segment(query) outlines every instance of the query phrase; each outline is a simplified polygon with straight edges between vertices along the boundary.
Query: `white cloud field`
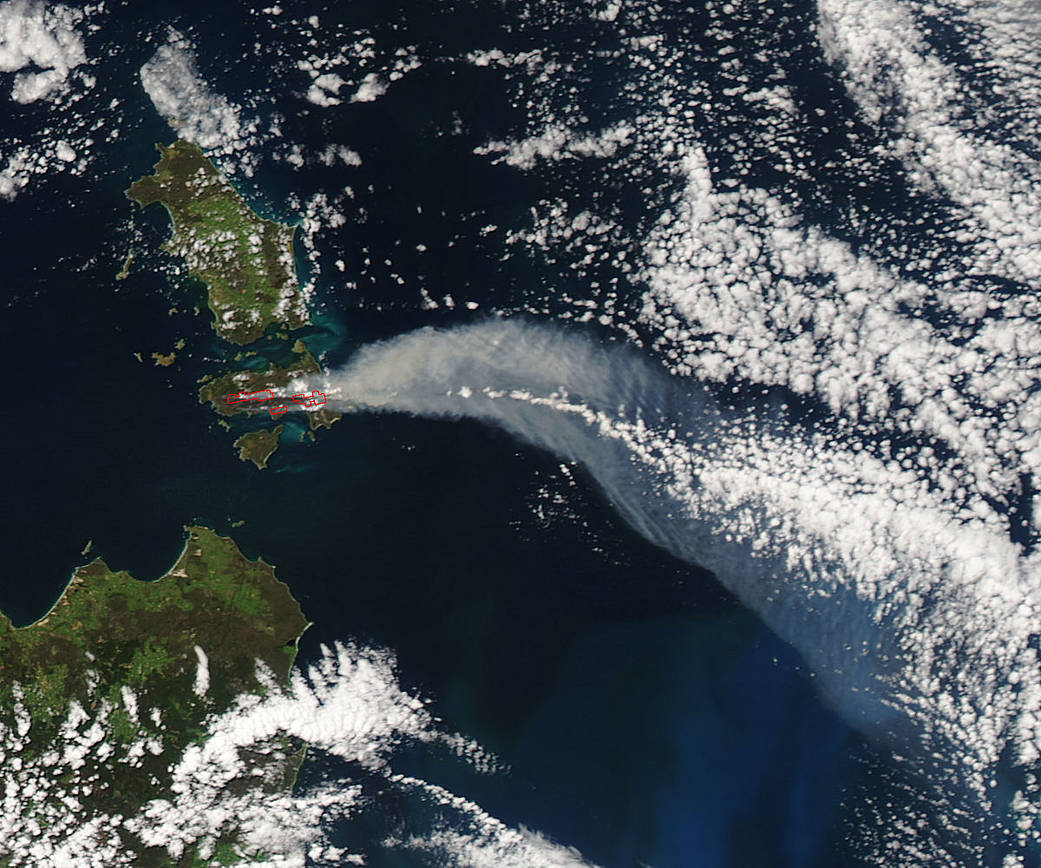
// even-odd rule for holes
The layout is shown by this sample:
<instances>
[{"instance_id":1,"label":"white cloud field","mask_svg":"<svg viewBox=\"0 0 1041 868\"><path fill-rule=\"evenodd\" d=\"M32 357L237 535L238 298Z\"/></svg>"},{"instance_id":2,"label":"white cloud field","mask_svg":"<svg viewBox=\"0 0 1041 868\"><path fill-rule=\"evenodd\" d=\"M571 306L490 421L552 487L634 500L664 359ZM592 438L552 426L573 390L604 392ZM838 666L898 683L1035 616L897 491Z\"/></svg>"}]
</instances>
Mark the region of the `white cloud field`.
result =
<instances>
[{"instance_id":1,"label":"white cloud field","mask_svg":"<svg viewBox=\"0 0 1041 868\"><path fill-rule=\"evenodd\" d=\"M521 253L551 259L571 281L476 322L469 305L444 304L460 318L457 328L426 329L365 348L342 370L290 388L325 388L333 405L487 422L587 467L619 512L646 539L706 568L804 657L824 698L884 756L900 811L850 795L853 840L865 865L1031 866L1041 849L1041 355L1041 48L1035 4L1015 0L933 3L862 0L715 2L687 14L650 1L511 3L527 41L517 47L483 44L437 58L411 41L395 51L359 30L288 58L293 100L322 119L394 98L394 82L435 63L497 78L524 122L469 149L476 161L547 181L520 224L503 231L502 262ZM125 827L176 856L201 837L211 847L224 829L241 827L243 855L276 852L272 865L361 863L366 854L328 844L326 825L371 808L366 775L410 799L442 807L451 820L384 842L438 864L524 866L586 865L584 856L531 830L507 825L462 796L394 769L401 750L449 748L480 773L498 768L476 743L444 730L421 699L400 686L390 654L344 643L263 697L243 696L170 771L177 795L132 817L26 819L25 800L56 786L54 772L112 752L81 708L69 709L68 742L46 767L16 762L25 732L2 732L4 809L0 837L21 864L132 865L115 832ZM138 74L156 110L180 134L250 174L260 145L279 138L206 78L191 36L172 29ZM89 16L55 4L0 2L0 66L5 100L41 108L70 95L90 62L83 35ZM357 771L357 776L289 794L232 795L245 748L270 750L287 735ZM329 136L318 152L280 141L277 159L301 170L363 172L376 161ZM318 226L349 231L349 193L296 197L307 256L319 267ZM18 196L31 177L32 147L0 142L0 198ZM645 209L635 221L611 205L611 192L624 186ZM72 139L53 145L47 165L76 164L82 150ZM593 29L588 45L565 44L555 35L579 20ZM614 344L581 337L576 323L614 336ZM197 689L208 689L205 649L198 649ZM58 796L73 806L84 794L72 787Z\"/></svg>"},{"instance_id":2,"label":"white cloud field","mask_svg":"<svg viewBox=\"0 0 1041 868\"><path fill-rule=\"evenodd\" d=\"M43 107L53 124L33 135L12 135L8 129L0 128L0 202L13 200L37 176L58 172L82 175L89 164L94 138L90 135L88 119L75 108L97 82L91 71L94 62L87 53L83 34L96 26L90 22L104 15L104 4L89 4L79 8L33 0L4 0L0 5L0 105Z\"/></svg>"},{"instance_id":3,"label":"white cloud field","mask_svg":"<svg viewBox=\"0 0 1041 868\"><path fill-rule=\"evenodd\" d=\"M476 773L494 773L498 763L471 740L439 728L421 698L400 688L394 658L385 651L338 643L305 669L295 669L286 689L258 661L258 676L265 687L265 696L242 696L231 710L208 718L205 736L189 745L168 771L172 798L152 800L133 817L84 812L83 800L98 787L108 787L95 770L106 767L139 764L142 754L163 752L163 737L152 735L124 747L108 742L106 723L116 709L106 699L93 717L74 702L64 723L61 747L37 760L22 762L32 718L22 704L18 708L14 728L0 728L0 789L4 794L1 853L15 864L89 868L139 864L119 834L130 832L144 845L163 848L175 861L194 846L205 859L222 836L236 834L242 863L301 867L307 864L365 864L365 855L327 843L328 824L370 806L370 787L347 777L294 793L237 788L234 783L253 774L257 756L285 753L284 738L296 738L308 747L313 762L323 756L335 758L417 801L429 802L456 819L451 835L441 828L415 830L407 841L386 841L386 846L437 850L448 865L470 866L490 865L502 854L512 854L526 865L587 866L579 854L529 831L511 829L468 800L429 783L393 772L395 755L413 744L439 745L471 765ZM132 691L123 690L122 704L135 720L141 714L161 722L163 708L141 708ZM196 648L201 670L205 653Z\"/></svg>"}]
</instances>

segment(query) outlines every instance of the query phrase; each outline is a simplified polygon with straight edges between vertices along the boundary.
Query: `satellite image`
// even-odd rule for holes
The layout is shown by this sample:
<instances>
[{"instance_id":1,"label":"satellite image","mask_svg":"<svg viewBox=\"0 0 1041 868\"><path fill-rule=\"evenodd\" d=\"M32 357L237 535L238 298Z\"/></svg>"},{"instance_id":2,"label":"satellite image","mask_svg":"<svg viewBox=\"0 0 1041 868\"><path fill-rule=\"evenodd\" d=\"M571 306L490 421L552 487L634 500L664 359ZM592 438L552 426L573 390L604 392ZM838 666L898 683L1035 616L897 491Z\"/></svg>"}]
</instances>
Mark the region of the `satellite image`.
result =
<instances>
[{"instance_id":1,"label":"satellite image","mask_svg":"<svg viewBox=\"0 0 1041 868\"><path fill-rule=\"evenodd\" d=\"M251 2L0 0L0 250L3 254L2 346L19 374L0 433L6 464L0 495L7 562L0 587L0 867L117 868L368 866L372 868L1041 868L1041 7L1033 0L292 0Z\"/></svg>"}]
</instances>

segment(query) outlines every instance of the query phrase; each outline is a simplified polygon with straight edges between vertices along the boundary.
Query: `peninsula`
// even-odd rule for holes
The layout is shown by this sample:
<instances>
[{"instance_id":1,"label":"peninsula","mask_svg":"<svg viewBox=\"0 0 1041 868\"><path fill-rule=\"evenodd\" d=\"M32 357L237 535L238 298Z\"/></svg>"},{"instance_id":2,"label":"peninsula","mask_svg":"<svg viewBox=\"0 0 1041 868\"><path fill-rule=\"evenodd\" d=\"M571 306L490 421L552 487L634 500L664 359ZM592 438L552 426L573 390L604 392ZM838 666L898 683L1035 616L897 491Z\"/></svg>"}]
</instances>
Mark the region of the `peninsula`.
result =
<instances>
[{"instance_id":1,"label":"peninsula","mask_svg":"<svg viewBox=\"0 0 1041 868\"><path fill-rule=\"evenodd\" d=\"M25 820L60 835L62 824L83 824L98 816L133 816L150 801L172 797L170 770L191 746L206 741L206 717L226 711L243 694L263 694L267 688L257 674L258 660L284 684L295 657L299 638L308 625L295 598L264 561L247 561L232 540L202 526L189 527L184 553L166 575L153 582L140 581L123 571L112 571L100 558L78 569L56 604L40 621L19 629L0 614L0 755L6 756L0 775L6 788L31 786L37 791L33 816ZM258 761L262 766L247 787L291 786L303 757L302 746L289 744ZM124 843L139 854L138 865L169 865L165 851L148 847L128 833ZM0 844L0 864L5 864L24 835L8 828Z\"/></svg>"}]
</instances>

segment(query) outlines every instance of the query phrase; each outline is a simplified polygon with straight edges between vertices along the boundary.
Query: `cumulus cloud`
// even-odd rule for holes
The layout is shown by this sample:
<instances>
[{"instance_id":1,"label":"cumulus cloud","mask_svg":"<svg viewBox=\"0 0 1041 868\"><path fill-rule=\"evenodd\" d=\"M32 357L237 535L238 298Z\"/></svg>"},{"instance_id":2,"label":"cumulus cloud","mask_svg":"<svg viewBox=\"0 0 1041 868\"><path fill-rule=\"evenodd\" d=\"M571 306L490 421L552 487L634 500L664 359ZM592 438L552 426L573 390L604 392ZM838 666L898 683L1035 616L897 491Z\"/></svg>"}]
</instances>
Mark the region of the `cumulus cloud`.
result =
<instances>
[{"instance_id":1,"label":"cumulus cloud","mask_svg":"<svg viewBox=\"0 0 1041 868\"><path fill-rule=\"evenodd\" d=\"M735 374L759 383L783 385L798 393L815 395L837 414L901 421L910 431L931 433L954 446L981 486L996 494L1016 483L1007 459L1012 455L1034 468L1033 452L1041 442L1033 419L1038 398L1026 388L1036 375L1020 367L1021 361L1041 353L1041 331L1024 319L982 328L969 341L955 341L915 312L930 305L969 315L981 299L975 292L938 293L936 285L907 279L812 225L777 198L757 188L715 189L705 155L696 147L682 162L686 188L647 238L645 277L650 288L642 316L658 328L658 344L675 372L719 381ZM978 402L998 393L1007 394L1017 411L1006 405L1000 439L998 421L978 412Z\"/></svg>"},{"instance_id":2,"label":"cumulus cloud","mask_svg":"<svg viewBox=\"0 0 1041 868\"><path fill-rule=\"evenodd\" d=\"M47 107L47 124L37 131L28 131L22 126L17 136L11 128L6 138L0 137L0 200L9 201L28 188L33 178L59 172L70 175L82 175L91 162L95 145L103 128L115 126L121 119L115 101L102 119L73 109L95 87L96 80L89 70L94 61L87 56L79 26L104 11L104 5L88 5L78 9L32 0L8 0L0 3L0 73L14 73L9 97L20 104L41 103Z\"/></svg>"},{"instance_id":3,"label":"cumulus cloud","mask_svg":"<svg viewBox=\"0 0 1041 868\"><path fill-rule=\"evenodd\" d=\"M852 96L871 123L891 127L898 137L892 150L903 156L918 183L939 189L965 210L979 251L980 266L969 268L991 274L996 267L1010 279L1041 282L1041 163L1033 156L1034 141L1022 149L1010 145L1019 126L1026 124L1037 134L1038 124L1037 104L1019 104L1003 124L994 111L977 111L967 98L971 86L958 68L947 65L929 46L924 29L915 20L915 6L880 0L818 0L821 40L826 56L838 67ZM972 15L982 35L981 47L988 50L986 60L995 55L1008 58L1015 67L1014 78L995 87L998 94L1025 89L1036 96L1040 92L1037 64L1041 56L1035 41L1036 21L992 4ZM973 4L957 5L952 14L964 14ZM1004 127L1005 135L993 136L993 126Z\"/></svg>"},{"instance_id":4,"label":"cumulus cloud","mask_svg":"<svg viewBox=\"0 0 1041 868\"><path fill-rule=\"evenodd\" d=\"M306 99L313 104L323 107L337 106L344 102L344 88L351 90L347 102L373 102L386 93L390 85L421 66L416 46L402 46L381 59L375 38L358 32L361 38L331 54L315 53L297 62L297 67L310 77L311 83L305 94Z\"/></svg>"},{"instance_id":5,"label":"cumulus cloud","mask_svg":"<svg viewBox=\"0 0 1041 868\"><path fill-rule=\"evenodd\" d=\"M375 73L369 73L362 80L357 89L350 98L351 102L373 102L385 93L389 87L389 83L384 79Z\"/></svg>"},{"instance_id":6,"label":"cumulus cloud","mask_svg":"<svg viewBox=\"0 0 1041 868\"><path fill-rule=\"evenodd\" d=\"M632 143L607 156L607 188L632 176L654 207L641 234L620 238L621 227L601 231L611 213L561 194L532 208L532 227L513 232L514 241L536 245L588 278L584 286L552 301L573 307L564 316L617 328L650 349L676 381L706 381L747 409L751 436L719 435L703 453L676 445L694 425L666 429L622 419L602 402L579 402L570 383L548 396L522 376L481 386L471 360L429 393L458 414L517 420L512 429L531 437L555 428L513 409L489 410L487 402L536 404L585 421L598 437L624 442L631 459L661 475L640 490L669 495L715 527L716 543L737 543L750 559L787 558L746 596L772 595L765 618L776 625L794 614L840 606L843 595L861 615L834 617L832 629L846 631L865 620L879 626L859 659L813 663L819 684L837 670L859 689L867 658L898 665L859 699L888 692L890 706L940 760L917 767L904 817L872 816L882 830L871 844L872 864L919 864L923 858L980 864L979 839L950 831L961 815L982 826L1012 814L998 834L1013 866L1037 843L1041 784L1034 770L1041 751L1041 693L1036 656L1041 519L1041 197L1037 140L1041 122L1041 41L1031 0L946 0L937 4L883 0L817 0L818 28L780 26L780 4L766 3L755 22L736 4L707 4L706 26L693 37L659 5L626 2L624 48L611 57L626 66L624 93L608 107L633 125ZM469 54L468 61L520 81L538 136L487 145L481 152L530 172L569 153L566 133L605 108L598 88L588 106L572 81L544 80L500 50ZM641 498L612 497L662 544L698 543L692 559L727 576L737 552L711 563L707 536L679 529L683 508L672 509L672 531ZM787 77L822 51L858 108L851 118L843 101L811 106ZM813 409L814 429L780 442L769 435L782 411L757 405L761 386ZM677 184L663 189L641 182L654 170ZM501 358L502 370L527 371L534 362ZM802 651L811 663L828 643ZM823 148L813 133L841 143ZM1007 778L1004 756L1018 768Z\"/></svg>"},{"instance_id":7,"label":"cumulus cloud","mask_svg":"<svg viewBox=\"0 0 1041 868\"><path fill-rule=\"evenodd\" d=\"M62 5L49 5L33 0L8 0L0 5L0 72L16 73L10 97L18 102L27 103L56 96L62 92L71 70L87 61L83 40L76 27L85 17L84 12Z\"/></svg>"},{"instance_id":8,"label":"cumulus cloud","mask_svg":"<svg viewBox=\"0 0 1041 868\"><path fill-rule=\"evenodd\" d=\"M82 135L82 130L73 127L69 132L72 143L65 139L56 139L51 135L38 144L20 143L9 149L0 141L0 200L10 201L30 185L32 178L53 172L62 171L81 176L89 164L91 157L92 138Z\"/></svg>"},{"instance_id":9,"label":"cumulus cloud","mask_svg":"<svg viewBox=\"0 0 1041 868\"><path fill-rule=\"evenodd\" d=\"M193 691L198 696L203 696L208 692L210 682L209 673L208 657L203 649L199 646L195 644L194 649L197 659L197 666Z\"/></svg>"},{"instance_id":10,"label":"cumulus cloud","mask_svg":"<svg viewBox=\"0 0 1041 868\"><path fill-rule=\"evenodd\" d=\"M342 101L338 95L340 90L347 82L340 76L334 73L326 73L317 75L307 93L307 99L316 105L325 106L339 105Z\"/></svg>"},{"instance_id":11,"label":"cumulus cloud","mask_svg":"<svg viewBox=\"0 0 1041 868\"><path fill-rule=\"evenodd\" d=\"M601 347L563 331L507 320L442 331L425 329L364 349L347 369L293 384L293 388L322 387L332 403L450 418L469 417L489 422L587 467L607 496L634 528L681 559L704 566L805 656L826 696L852 724L895 750L903 762L961 810L988 817L993 796L991 782L1008 760L1029 771L1041 755L1041 687L1038 682L1036 632L1041 616L1041 558L1023 556L989 506L976 502L974 518L963 515L944 489L911 464L839 445L825 432L810 436L772 416L762 420L729 411L710 395L615 347ZM1019 835L1039 814L1041 787L1023 793L1010 834ZM450 837L464 853L467 838Z\"/></svg>"},{"instance_id":12,"label":"cumulus cloud","mask_svg":"<svg viewBox=\"0 0 1041 868\"><path fill-rule=\"evenodd\" d=\"M538 833L522 827L518 830L502 829L485 824L474 831L462 832L448 828L441 828L424 837L413 836L404 845L410 849L436 856L443 864L460 868L594 868L576 849L554 843Z\"/></svg>"},{"instance_id":13,"label":"cumulus cloud","mask_svg":"<svg viewBox=\"0 0 1041 868\"><path fill-rule=\"evenodd\" d=\"M539 135L512 142L494 141L475 149L475 154L482 155L499 153L503 155L492 162L502 162L520 169L532 169L540 159L555 162L568 158L592 157L605 158L614 156L620 148L632 143L634 128L627 122L622 122L595 134L578 134L573 130L561 125L550 126Z\"/></svg>"},{"instance_id":14,"label":"cumulus cloud","mask_svg":"<svg viewBox=\"0 0 1041 868\"><path fill-rule=\"evenodd\" d=\"M259 123L256 119L244 119L241 108L212 89L200 74L193 49L189 41L177 31L171 31L168 40L140 70L141 81L156 109L182 137L195 143L213 155L228 155L245 150L254 139Z\"/></svg>"},{"instance_id":15,"label":"cumulus cloud","mask_svg":"<svg viewBox=\"0 0 1041 868\"><path fill-rule=\"evenodd\" d=\"M580 137L573 132L584 106L545 109L562 101L561 95L529 101L546 119L538 136L487 144L476 152L525 170L588 154L608 161L616 177L644 173L649 163L677 178L682 185L643 238L624 238L605 216L560 200L537 203L532 230L511 231L508 240L544 247L598 287L591 298L570 298L577 321L595 320L653 345L674 374L783 387L857 423L883 424L909 437L929 437L953 449L940 482L969 518L975 514L973 492L1011 504L1018 498L1023 470L1041 485L1041 377L1035 360L1041 352L1041 303L1036 292L1041 232L1040 166L1018 141L1012 120L999 140L993 133L994 115L965 109L965 76L939 62L914 24L915 8L882 0L820 1L821 41L869 121L896 135L890 150L913 170L911 180L926 191L943 191L960 207L945 239L934 239L920 259L905 261L900 250L902 221L889 220L894 242L884 258L868 240L815 224L787 191L773 192L746 181L750 151L767 153L772 169L812 187L813 149L802 144L802 129L816 125L776 73L758 80L740 65L738 47L758 38L717 19L705 34L725 51L733 86L716 95L693 74L681 84L675 72L686 58L647 33L633 34L629 116L601 136ZM991 46L1033 93L1039 41L1024 32L1025 15L987 15L971 4L959 5L988 34L977 53ZM638 324L617 314L627 301L597 285L596 263L610 261L620 287L634 276L643 295ZM728 131L727 170L716 178L702 131L690 120L696 111ZM499 50L469 54L471 64L504 66L513 77L524 67ZM988 293L977 279L997 275L1030 287L1007 298ZM559 86L536 69L528 69L525 85ZM968 244L969 256L945 248L949 238ZM1032 107L1012 114L1032 131ZM930 465L937 457L928 451L910 460ZM872 183L868 160L855 167ZM696 58L699 47L684 46Z\"/></svg>"},{"instance_id":16,"label":"cumulus cloud","mask_svg":"<svg viewBox=\"0 0 1041 868\"><path fill-rule=\"evenodd\" d=\"M319 153L319 160L326 166L335 166L338 160L347 166L357 167L362 165L362 158L357 152L344 145L336 145L330 144Z\"/></svg>"},{"instance_id":17,"label":"cumulus cloud","mask_svg":"<svg viewBox=\"0 0 1041 868\"><path fill-rule=\"evenodd\" d=\"M337 643L304 670L294 670L287 689L259 661L257 671L264 695L242 695L227 712L209 717L203 737L189 744L171 766L162 787L169 795L148 801L134 817L99 815L84 808L103 768L105 779L121 764L138 765L144 753L163 754L163 738L143 732L141 739L123 747L111 743L109 724L114 707L104 698L90 714L76 702L70 706L54 753L28 760L30 716L17 685L13 727L0 726L0 854L19 864L49 864L80 868L131 868L138 858L123 841L128 833L145 845L163 848L175 861L194 848L205 859L219 841L235 835L240 859L285 868L302 868L306 864L364 864L365 856L356 846L332 844L327 834L329 824L366 809L376 795L350 776L287 793L276 779L259 788L267 769L281 770L289 752L287 738L307 746L311 757L332 756L366 772L359 780L374 776L401 795L440 806L442 822L451 814L457 822L433 829L416 827L405 840L383 843L391 847L458 850L462 864L493 864L499 854L511 855L514 864L527 866L586 865L575 851L546 842L527 830L514 831L473 803L434 784L393 772L394 759L405 746L426 746L455 754L480 774L498 771L498 761L470 739L438 728L423 699L399 686L394 657L385 651ZM160 728L161 710L139 708L141 698L124 688L122 705L134 723L147 719ZM559 862L545 855L566 854L571 861ZM206 655L195 648L201 672Z\"/></svg>"}]
</instances>

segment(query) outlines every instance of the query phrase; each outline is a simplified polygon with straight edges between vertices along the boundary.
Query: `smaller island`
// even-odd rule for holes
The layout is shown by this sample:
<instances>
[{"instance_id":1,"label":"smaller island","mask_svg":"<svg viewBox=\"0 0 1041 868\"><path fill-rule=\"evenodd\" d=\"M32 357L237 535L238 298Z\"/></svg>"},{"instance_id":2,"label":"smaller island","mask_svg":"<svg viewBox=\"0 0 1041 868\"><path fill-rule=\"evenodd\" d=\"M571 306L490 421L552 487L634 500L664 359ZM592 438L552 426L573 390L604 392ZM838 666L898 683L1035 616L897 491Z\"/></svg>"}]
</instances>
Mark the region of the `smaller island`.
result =
<instances>
[{"instance_id":1,"label":"smaller island","mask_svg":"<svg viewBox=\"0 0 1041 868\"><path fill-rule=\"evenodd\" d=\"M235 441L234 446L239 449L239 458L243 461L252 461L259 470L267 467L267 461L277 448L279 439L284 428L282 424L271 430L263 429L244 434Z\"/></svg>"},{"instance_id":2,"label":"smaller island","mask_svg":"<svg viewBox=\"0 0 1041 868\"><path fill-rule=\"evenodd\" d=\"M320 374L323 368L302 342L298 339L291 350L289 359L282 364L270 363L264 368L232 371L213 379L207 379L202 383L199 393L199 403L209 403L214 411L223 417L268 413L266 410L258 410L247 403L228 405L227 394L235 392L253 392L265 389L280 389L285 387L293 380L302 376ZM260 445L259 435L267 434L272 444L271 451L264 455L264 464L256 465L262 468L277 446L278 437L271 438L272 431L260 432L249 432L234 442L239 449L240 460L254 460L252 448ZM307 412L309 429L307 433L313 436L316 431L322 428L331 428L334 423L342 418L342 414L332 410L322 409ZM243 448L244 443L250 445L250 453Z\"/></svg>"},{"instance_id":3,"label":"smaller island","mask_svg":"<svg viewBox=\"0 0 1041 868\"><path fill-rule=\"evenodd\" d=\"M171 217L174 232L164 249L185 259L191 274L207 286L209 306L215 316L214 329L226 340L243 346L260 338L273 326L286 326L293 329L309 324L309 316L297 277L292 245L295 228L263 218L256 214L196 144L179 140L169 146L157 145L161 157L153 174L142 177L126 191L127 197L144 207L157 201L163 205Z\"/></svg>"},{"instance_id":4,"label":"smaller island","mask_svg":"<svg viewBox=\"0 0 1041 868\"><path fill-rule=\"evenodd\" d=\"M125 280L129 275L131 266L136 256L136 251L132 248L125 258L120 271L116 275L116 280L119 281Z\"/></svg>"}]
</instances>

